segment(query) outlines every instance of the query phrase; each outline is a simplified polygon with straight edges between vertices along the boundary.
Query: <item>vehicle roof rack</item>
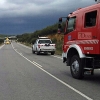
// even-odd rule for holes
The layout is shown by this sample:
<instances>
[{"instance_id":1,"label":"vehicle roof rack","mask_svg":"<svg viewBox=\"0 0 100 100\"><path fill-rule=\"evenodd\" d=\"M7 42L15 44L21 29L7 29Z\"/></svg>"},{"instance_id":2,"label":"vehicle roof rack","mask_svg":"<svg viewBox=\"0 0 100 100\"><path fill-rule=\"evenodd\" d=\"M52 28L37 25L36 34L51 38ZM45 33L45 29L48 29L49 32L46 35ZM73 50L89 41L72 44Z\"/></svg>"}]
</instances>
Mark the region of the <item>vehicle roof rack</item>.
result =
<instances>
[{"instance_id":1,"label":"vehicle roof rack","mask_svg":"<svg viewBox=\"0 0 100 100\"><path fill-rule=\"evenodd\" d=\"M37 37L40 39L50 39L47 37Z\"/></svg>"}]
</instances>

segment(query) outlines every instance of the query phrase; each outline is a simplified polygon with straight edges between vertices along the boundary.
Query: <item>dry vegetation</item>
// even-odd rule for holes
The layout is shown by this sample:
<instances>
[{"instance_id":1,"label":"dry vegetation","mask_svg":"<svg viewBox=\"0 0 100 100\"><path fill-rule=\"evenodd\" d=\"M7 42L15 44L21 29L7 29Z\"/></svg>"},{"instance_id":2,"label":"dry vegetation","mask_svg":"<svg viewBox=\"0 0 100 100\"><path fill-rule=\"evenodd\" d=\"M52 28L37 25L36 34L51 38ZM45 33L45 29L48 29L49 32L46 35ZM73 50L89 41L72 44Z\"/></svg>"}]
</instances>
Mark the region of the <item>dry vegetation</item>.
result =
<instances>
[{"instance_id":1,"label":"dry vegetation","mask_svg":"<svg viewBox=\"0 0 100 100\"><path fill-rule=\"evenodd\" d=\"M54 44L55 42L56 45L56 54L61 55L62 51L63 39L63 35L59 34L56 34L52 35L48 35L49 39L50 37Z\"/></svg>"}]
</instances>

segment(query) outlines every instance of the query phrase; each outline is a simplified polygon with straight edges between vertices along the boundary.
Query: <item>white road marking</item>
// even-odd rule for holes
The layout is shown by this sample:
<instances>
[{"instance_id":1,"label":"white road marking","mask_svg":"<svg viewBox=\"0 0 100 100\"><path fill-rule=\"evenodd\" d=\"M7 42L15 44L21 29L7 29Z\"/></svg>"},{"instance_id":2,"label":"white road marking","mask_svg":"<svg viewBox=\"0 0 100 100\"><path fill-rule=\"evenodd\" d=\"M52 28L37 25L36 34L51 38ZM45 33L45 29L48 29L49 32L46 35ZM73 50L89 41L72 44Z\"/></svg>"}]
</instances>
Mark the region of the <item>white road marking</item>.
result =
<instances>
[{"instance_id":1,"label":"white road marking","mask_svg":"<svg viewBox=\"0 0 100 100\"><path fill-rule=\"evenodd\" d=\"M20 53L18 54L22 55L24 54Z\"/></svg>"},{"instance_id":2,"label":"white road marking","mask_svg":"<svg viewBox=\"0 0 100 100\"><path fill-rule=\"evenodd\" d=\"M42 67L42 66L34 61L33 62L33 63L40 67Z\"/></svg>"},{"instance_id":3,"label":"white road marking","mask_svg":"<svg viewBox=\"0 0 100 100\"><path fill-rule=\"evenodd\" d=\"M53 75L45 70L39 66L35 61L35 64L33 60L33 62L29 60L29 59L22 55L17 51L15 50L13 44L12 45L13 49L20 55L28 61L37 67L50 76L61 83L75 92L82 96L88 100L93 100L93 99L87 96L81 92L71 86L58 78Z\"/></svg>"},{"instance_id":4,"label":"white road marking","mask_svg":"<svg viewBox=\"0 0 100 100\"><path fill-rule=\"evenodd\" d=\"M60 59L62 59L62 57L56 56L52 56Z\"/></svg>"},{"instance_id":5,"label":"white road marking","mask_svg":"<svg viewBox=\"0 0 100 100\"><path fill-rule=\"evenodd\" d=\"M17 50L16 48L15 50Z\"/></svg>"},{"instance_id":6,"label":"white road marking","mask_svg":"<svg viewBox=\"0 0 100 100\"><path fill-rule=\"evenodd\" d=\"M4 47L5 45L5 44L1 46L0 45L0 49Z\"/></svg>"}]
</instances>

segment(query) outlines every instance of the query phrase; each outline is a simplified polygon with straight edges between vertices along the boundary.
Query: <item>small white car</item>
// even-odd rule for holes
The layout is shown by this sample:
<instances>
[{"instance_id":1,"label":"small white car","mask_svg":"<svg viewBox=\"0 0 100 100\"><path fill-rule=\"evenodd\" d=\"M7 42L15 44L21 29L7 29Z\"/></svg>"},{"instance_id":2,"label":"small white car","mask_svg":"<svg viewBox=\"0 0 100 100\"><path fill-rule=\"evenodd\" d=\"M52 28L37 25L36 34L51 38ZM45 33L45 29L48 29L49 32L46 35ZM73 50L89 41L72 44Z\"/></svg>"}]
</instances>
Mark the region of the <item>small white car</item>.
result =
<instances>
[{"instance_id":1,"label":"small white car","mask_svg":"<svg viewBox=\"0 0 100 100\"><path fill-rule=\"evenodd\" d=\"M56 47L55 49L55 44L52 43L51 39L50 39L46 37L39 37L32 46L32 53L35 53L36 52L38 56L41 52L48 53L48 52L52 54L50 55L54 55L55 53Z\"/></svg>"}]
</instances>

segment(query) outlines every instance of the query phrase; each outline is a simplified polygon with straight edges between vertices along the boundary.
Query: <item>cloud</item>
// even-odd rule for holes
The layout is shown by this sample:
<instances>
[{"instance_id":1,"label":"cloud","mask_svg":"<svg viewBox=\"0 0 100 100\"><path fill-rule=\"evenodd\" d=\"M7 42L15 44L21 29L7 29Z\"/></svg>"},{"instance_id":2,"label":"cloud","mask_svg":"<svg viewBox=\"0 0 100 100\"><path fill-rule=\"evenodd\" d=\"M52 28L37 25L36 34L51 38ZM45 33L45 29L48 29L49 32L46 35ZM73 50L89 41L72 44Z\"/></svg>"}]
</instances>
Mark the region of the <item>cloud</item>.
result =
<instances>
[{"instance_id":1,"label":"cloud","mask_svg":"<svg viewBox=\"0 0 100 100\"><path fill-rule=\"evenodd\" d=\"M15 0L17 1L13 0L5 0L1 2L0 3L0 14L1 12L0 17L5 17L6 16L10 17L15 16L26 16L24 15L29 16L27 15L31 16L30 15L36 16L34 15L39 15L45 13L46 9L48 12L49 14L49 11L48 10L53 9L54 4L52 7L53 2L56 2L53 0L37 0L39 1L35 0Z\"/></svg>"},{"instance_id":2,"label":"cloud","mask_svg":"<svg viewBox=\"0 0 100 100\"><path fill-rule=\"evenodd\" d=\"M87 4L85 4L86 2L86 0L79 0L78 3L78 5L77 5L77 4L76 0L61 0L63 1L57 0L3 0L1 1L0 2L0 17L9 17L24 16L34 16L41 15L45 15L49 14L49 15L53 13L64 11L75 8L77 8L77 6L79 5L81 5L81 7L83 3L83 6ZM90 1L92 0L88 0L88 2Z\"/></svg>"},{"instance_id":3,"label":"cloud","mask_svg":"<svg viewBox=\"0 0 100 100\"><path fill-rule=\"evenodd\" d=\"M36 30L40 29L55 23L57 22L59 17L64 16L66 16L71 12L79 8L87 6L95 3L95 1L93 0L78 0L80 1L74 0L42 0L0 0L0 33L7 33L8 31L9 35L11 33L19 33L27 31L32 32ZM4 30L5 28L6 30L6 31Z\"/></svg>"}]
</instances>

